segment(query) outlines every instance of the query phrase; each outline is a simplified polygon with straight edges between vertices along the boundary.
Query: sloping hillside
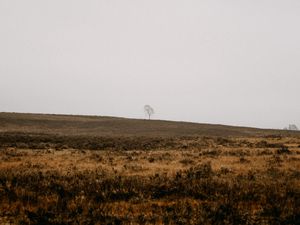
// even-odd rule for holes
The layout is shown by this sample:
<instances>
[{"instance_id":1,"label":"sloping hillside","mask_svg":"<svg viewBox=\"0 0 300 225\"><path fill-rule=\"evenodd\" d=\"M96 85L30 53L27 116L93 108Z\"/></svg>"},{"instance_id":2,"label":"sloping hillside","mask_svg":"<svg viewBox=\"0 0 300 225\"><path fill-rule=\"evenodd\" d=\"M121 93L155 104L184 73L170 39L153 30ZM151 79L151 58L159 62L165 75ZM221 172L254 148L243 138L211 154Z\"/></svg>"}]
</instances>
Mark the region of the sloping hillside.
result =
<instances>
[{"instance_id":1,"label":"sloping hillside","mask_svg":"<svg viewBox=\"0 0 300 225\"><path fill-rule=\"evenodd\" d=\"M224 137L233 136L256 136L278 134L284 135L287 134L296 134L298 133L276 130L267 130L252 128L218 125L168 121L154 120L131 119L111 117L89 116L58 115L38 114L8 113L0 113L0 133L30 133L64 135L105 136L110 136L114 137L119 136L130 136L163 137L198 136L220 136Z\"/></svg>"}]
</instances>

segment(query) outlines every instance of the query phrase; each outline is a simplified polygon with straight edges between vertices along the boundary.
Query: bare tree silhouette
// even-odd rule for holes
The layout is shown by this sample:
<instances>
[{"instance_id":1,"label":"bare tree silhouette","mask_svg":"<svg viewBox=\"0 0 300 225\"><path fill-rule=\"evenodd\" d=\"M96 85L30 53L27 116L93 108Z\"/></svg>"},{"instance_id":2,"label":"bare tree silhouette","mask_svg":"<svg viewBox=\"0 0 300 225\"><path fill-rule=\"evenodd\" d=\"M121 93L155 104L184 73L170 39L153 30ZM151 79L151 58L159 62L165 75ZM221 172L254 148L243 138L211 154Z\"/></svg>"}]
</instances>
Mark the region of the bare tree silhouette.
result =
<instances>
[{"instance_id":1,"label":"bare tree silhouette","mask_svg":"<svg viewBox=\"0 0 300 225\"><path fill-rule=\"evenodd\" d=\"M152 115L154 114L154 109L149 105L145 105L144 108L145 113L148 115L148 119L150 120Z\"/></svg>"}]
</instances>

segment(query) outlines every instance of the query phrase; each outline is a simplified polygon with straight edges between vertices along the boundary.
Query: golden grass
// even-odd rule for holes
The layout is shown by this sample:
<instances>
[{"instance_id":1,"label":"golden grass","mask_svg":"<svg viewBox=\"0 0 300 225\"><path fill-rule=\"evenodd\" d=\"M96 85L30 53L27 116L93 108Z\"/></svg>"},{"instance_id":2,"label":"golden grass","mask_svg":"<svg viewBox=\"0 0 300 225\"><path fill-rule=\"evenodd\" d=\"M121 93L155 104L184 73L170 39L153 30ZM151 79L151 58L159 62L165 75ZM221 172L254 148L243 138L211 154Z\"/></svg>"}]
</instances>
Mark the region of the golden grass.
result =
<instances>
[{"instance_id":1,"label":"golden grass","mask_svg":"<svg viewBox=\"0 0 300 225\"><path fill-rule=\"evenodd\" d=\"M142 131L145 136L133 136L134 132L139 130L149 121L141 121L109 118L32 115L6 115L0 114L0 123L8 125L0 135L0 224L155 224L300 224L300 137L289 133L284 135L277 132L248 129L191 124L180 124L157 121L148 124L151 128L150 132ZM93 136L98 130L102 134L107 134L120 127L120 133L129 131L130 136ZM45 121L47 130L43 134L31 133L28 124L34 126L33 131L44 131L37 121ZM192 132L198 129L198 133L205 133L208 127L214 136L198 136ZM113 129L104 130L100 128L93 131L95 121ZM156 128L164 128L159 137L154 137ZM73 136L78 130L86 136ZM135 125L126 131L127 124ZM188 130L190 136L181 135ZM60 129L64 122L66 128ZM224 129L226 135L220 136ZM18 133L9 133L9 131L18 131ZM229 138L228 134L235 134ZM56 135L55 130L61 133Z\"/></svg>"},{"instance_id":2,"label":"golden grass","mask_svg":"<svg viewBox=\"0 0 300 225\"><path fill-rule=\"evenodd\" d=\"M57 171L63 174L79 171L91 171L99 169L112 173L117 173L123 176L146 176L158 174L175 174L179 171L188 169L198 164L210 162L213 169L217 171L226 168L232 173L239 174L244 174L253 169L259 171L264 170L270 163L276 154L277 148L235 147L216 145L198 149L186 149L180 150L176 149L164 150L149 150L113 151L105 150L101 151L87 150L66 149L57 151L53 149L47 149L37 150L9 148L0 152L0 157L2 161L0 165L0 169L12 169L23 167L37 168L41 171ZM287 138L278 140L267 140L273 144L284 144L289 147L291 154L286 154L280 157L282 161L279 167L286 170L300 170L300 150L299 145L300 139ZM259 138L253 139L232 139L237 142L247 141L255 145L265 139Z\"/></svg>"}]
</instances>

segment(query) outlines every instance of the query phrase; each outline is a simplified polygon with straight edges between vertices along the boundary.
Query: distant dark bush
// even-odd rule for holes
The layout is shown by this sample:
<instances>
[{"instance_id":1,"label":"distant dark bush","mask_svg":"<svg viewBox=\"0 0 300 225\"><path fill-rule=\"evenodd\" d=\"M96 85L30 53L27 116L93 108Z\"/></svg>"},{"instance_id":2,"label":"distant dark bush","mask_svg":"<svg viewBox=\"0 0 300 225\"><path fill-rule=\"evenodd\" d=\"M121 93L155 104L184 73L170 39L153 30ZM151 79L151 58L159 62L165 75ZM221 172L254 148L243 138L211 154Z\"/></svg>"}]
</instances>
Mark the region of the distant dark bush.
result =
<instances>
[{"instance_id":1,"label":"distant dark bush","mask_svg":"<svg viewBox=\"0 0 300 225\"><path fill-rule=\"evenodd\" d=\"M152 163L156 160L152 157L151 157L147 160L151 163Z\"/></svg>"},{"instance_id":2,"label":"distant dark bush","mask_svg":"<svg viewBox=\"0 0 300 225\"><path fill-rule=\"evenodd\" d=\"M186 158L187 159L183 159L179 161L180 163L187 166L188 165L193 165L195 163L194 160Z\"/></svg>"},{"instance_id":3,"label":"distant dark bush","mask_svg":"<svg viewBox=\"0 0 300 225\"><path fill-rule=\"evenodd\" d=\"M261 141L257 143L256 143L255 147L260 148L279 148L283 146L283 144L277 143L270 143L264 140L262 141Z\"/></svg>"},{"instance_id":4,"label":"distant dark bush","mask_svg":"<svg viewBox=\"0 0 300 225\"><path fill-rule=\"evenodd\" d=\"M224 167L222 166L220 169L219 174L223 175L221 174L225 175L233 172L232 171L230 168Z\"/></svg>"},{"instance_id":5,"label":"distant dark bush","mask_svg":"<svg viewBox=\"0 0 300 225\"><path fill-rule=\"evenodd\" d=\"M220 155L221 153L221 151L219 150L213 149L210 149L206 150L202 150L199 154L200 156L204 155L207 156L216 157Z\"/></svg>"},{"instance_id":6,"label":"distant dark bush","mask_svg":"<svg viewBox=\"0 0 300 225\"><path fill-rule=\"evenodd\" d=\"M195 179L203 178L207 178L213 175L213 171L210 163L206 163L190 168L187 172L187 177L190 178L197 178Z\"/></svg>"},{"instance_id":7,"label":"distant dark bush","mask_svg":"<svg viewBox=\"0 0 300 225\"><path fill-rule=\"evenodd\" d=\"M249 163L250 161L244 157L240 157L239 162L242 163Z\"/></svg>"},{"instance_id":8,"label":"distant dark bush","mask_svg":"<svg viewBox=\"0 0 300 225\"><path fill-rule=\"evenodd\" d=\"M277 150L277 154L291 154L291 152L288 147L283 145L284 146L282 146Z\"/></svg>"}]
</instances>

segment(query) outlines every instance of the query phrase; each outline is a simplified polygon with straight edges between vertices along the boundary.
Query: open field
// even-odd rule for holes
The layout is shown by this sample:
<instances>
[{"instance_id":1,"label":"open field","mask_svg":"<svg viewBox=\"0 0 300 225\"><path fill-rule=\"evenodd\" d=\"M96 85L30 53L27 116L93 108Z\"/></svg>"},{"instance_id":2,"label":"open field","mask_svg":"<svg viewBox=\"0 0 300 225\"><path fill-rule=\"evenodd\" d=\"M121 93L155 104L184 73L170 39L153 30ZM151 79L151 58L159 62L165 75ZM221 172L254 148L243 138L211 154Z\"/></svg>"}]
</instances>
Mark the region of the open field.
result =
<instances>
[{"instance_id":1,"label":"open field","mask_svg":"<svg viewBox=\"0 0 300 225\"><path fill-rule=\"evenodd\" d=\"M178 224L300 224L300 137L297 132L293 132L201 124L180 123L176 122L134 120L115 118L21 114L13 114L1 113L0 121L0 224Z\"/></svg>"}]
</instances>

